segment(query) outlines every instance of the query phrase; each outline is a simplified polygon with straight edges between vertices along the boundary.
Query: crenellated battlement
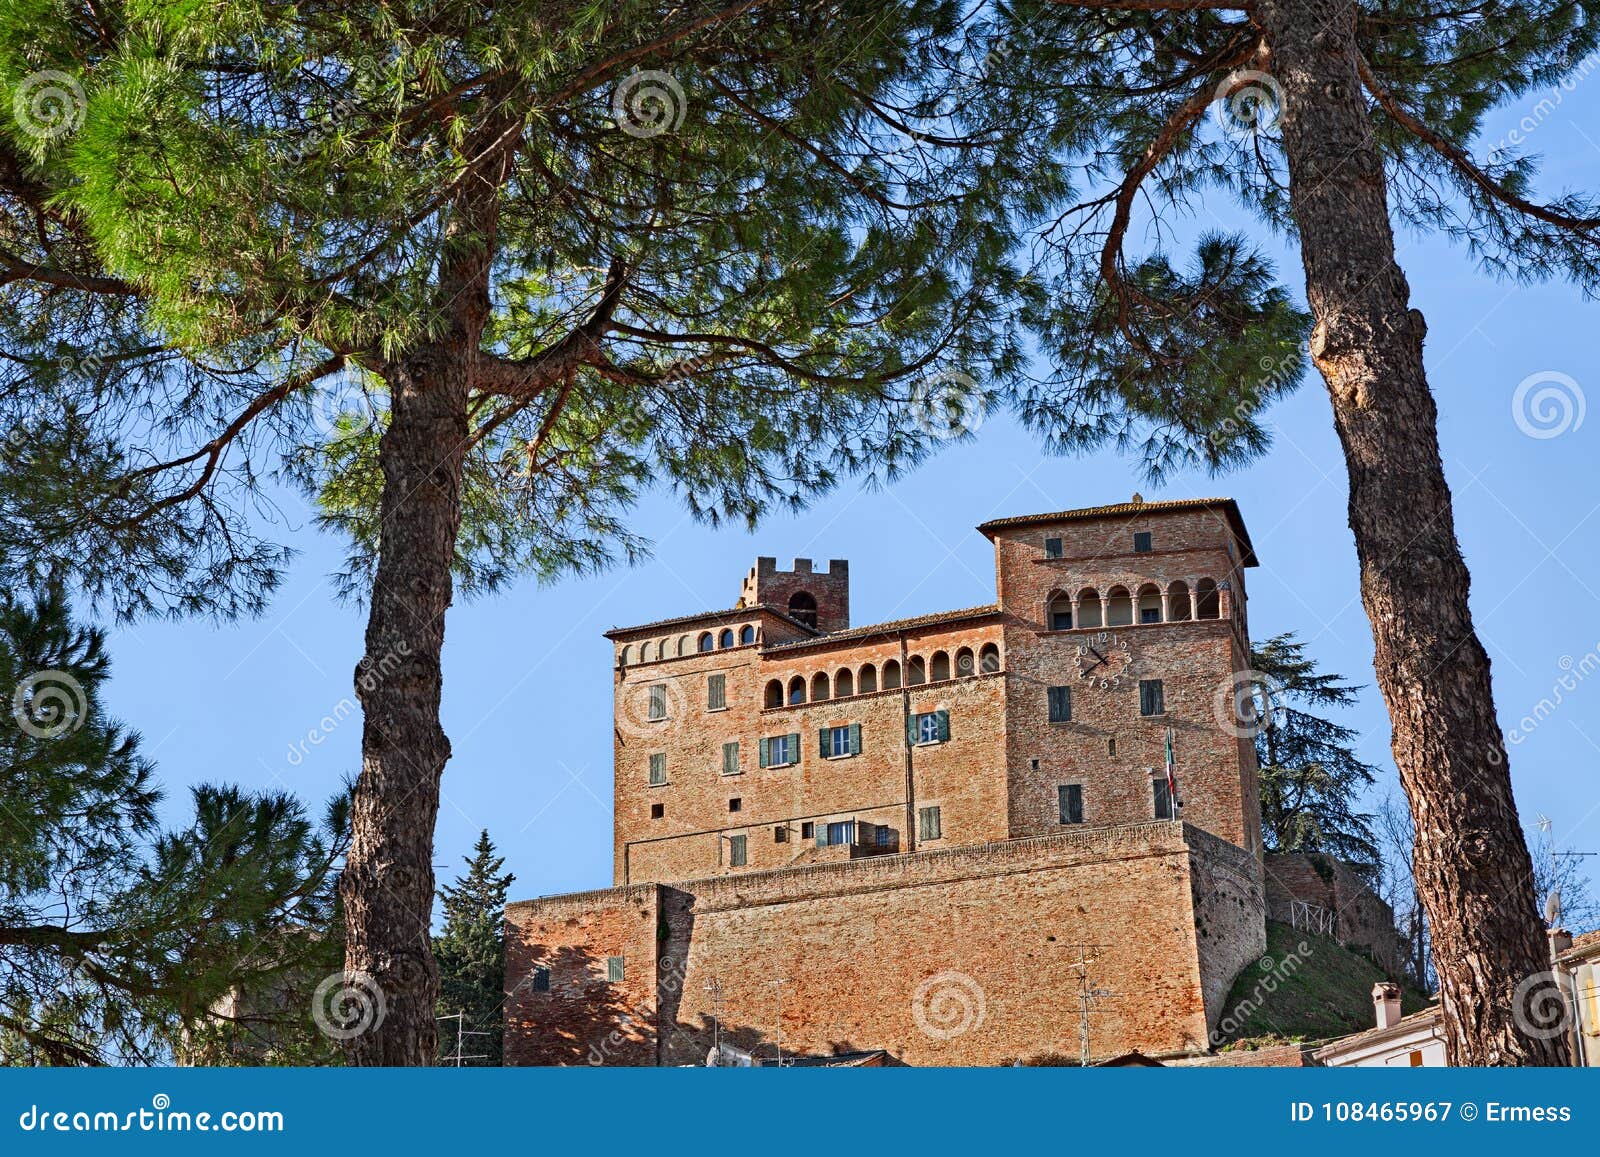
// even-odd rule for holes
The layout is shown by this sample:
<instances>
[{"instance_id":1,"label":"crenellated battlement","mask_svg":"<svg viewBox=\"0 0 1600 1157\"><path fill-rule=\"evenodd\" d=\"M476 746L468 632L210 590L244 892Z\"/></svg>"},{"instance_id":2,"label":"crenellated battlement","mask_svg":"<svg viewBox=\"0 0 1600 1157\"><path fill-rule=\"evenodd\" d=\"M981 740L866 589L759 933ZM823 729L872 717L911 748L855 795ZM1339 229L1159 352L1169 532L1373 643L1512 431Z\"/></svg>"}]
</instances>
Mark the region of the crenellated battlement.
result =
<instances>
[{"instance_id":1,"label":"crenellated battlement","mask_svg":"<svg viewBox=\"0 0 1600 1157\"><path fill-rule=\"evenodd\" d=\"M849 628L849 562L841 559L829 560L827 570L819 570L812 559L795 558L789 570L779 569L776 557L761 556L746 575L741 586L740 605L768 604L784 610L800 621L826 634Z\"/></svg>"}]
</instances>

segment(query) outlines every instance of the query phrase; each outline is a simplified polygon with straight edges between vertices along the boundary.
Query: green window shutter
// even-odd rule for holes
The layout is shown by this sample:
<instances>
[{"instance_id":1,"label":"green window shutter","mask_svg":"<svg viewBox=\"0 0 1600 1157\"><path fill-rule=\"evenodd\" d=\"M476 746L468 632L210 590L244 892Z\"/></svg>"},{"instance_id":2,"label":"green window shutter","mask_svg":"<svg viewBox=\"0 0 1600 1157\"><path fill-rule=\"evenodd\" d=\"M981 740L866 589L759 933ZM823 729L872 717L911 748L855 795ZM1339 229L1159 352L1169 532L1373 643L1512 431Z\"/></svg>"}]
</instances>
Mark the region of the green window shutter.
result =
<instances>
[{"instance_id":1,"label":"green window shutter","mask_svg":"<svg viewBox=\"0 0 1600 1157\"><path fill-rule=\"evenodd\" d=\"M739 758L740 746L738 741L723 743L723 774L738 774L739 768Z\"/></svg>"},{"instance_id":2,"label":"green window shutter","mask_svg":"<svg viewBox=\"0 0 1600 1157\"><path fill-rule=\"evenodd\" d=\"M619 983L624 980L625 970L625 961L623 956L609 956L607 960L607 980L612 983Z\"/></svg>"},{"instance_id":3,"label":"green window shutter","mask_svg":"<svg viewBox=\"0 0 1600 1157\"><path fill-rule=\"evenodd\" d=\"M659 753L650 755L649 760L649 783L653 785L666 783L666 754Z\"/></svg>"},{"instance_id":4,"label":"green window shutter","mask_svg":"<svg viewBox=\"0 0 1600 1157\"><path fill-rule=\"evenodd\" d=\"M937 733L939 742L946 742L950 739L949 716L948 710L940 710L936 712L938 732Z\"/></svg>"},{"instance_id":5,"label":"green window shutter","mask_svg":"<svg viewBox=\"0 0 1600 1157\"><path fill-rule=\"evenodd\" d=\"M788 737L788 762L794 764L800 764L800 743L801 737L799 733L791 733Z\"/></svg>"},{"instance_id":6,"label":"green window shutter","mask_svg":"<svg viewBox=\"0 0 1600 1157\"><path fill-rule=\"evenodd\" d=\"M861 724L851 724L849 727L849 750L851 755L859 755L862 749L861 740Z\"/></svg>"},{"instance_id":7,"label":"green window shutter","mask_svg":"<svg viewBox=\"0 0 1600 1157\"><path fill-rule=\"evenodd\" d=\"M730 837L730 866L738 867L747 865L747 838L744 834Z\"/></svg>"},{"instance_id":8,"label":"green window shutter","mask_svg":"<svg viewBox=\"0 0 1600 1157\"><path fill-rule=\"evenodd\" d=\"M908 745L916 745L919 740L918 732L920 715L912 713L906 716L906 741Z\"/></svg>"},{"instance_id":9,"label":"green window shutter","mask_svg":"<svg viewBox=\"0 0 1600 1157\"><path fill-rule=\"evenodd\" d=\"M919 809L918 817L919 839L924 841L938 839L942 837L940 808L936 806Z\"/></svg>"},{"instance_id":10,"label":"green window shutter","mask_svg":"<svg viewBox=\"0 0 1600 1157\"><path fill-rule=\"evenodd\" d=\"M769 739L763 738L759 740L759 768L768 768L770 761L770 754Z\"/></svg>"},{"instance_id":11,"label":"green window shutter","mask_svg":"<svg viewBox=\"0 0 1600 1157\"><path fill-rule=\"evenodd\" d=\"M1079 824L1083 823L1082 790L1081 785L1060 785L1059 790L1060 824Z\"/></svg>"},{"instance_id":12,"label":"green window shutter","mask_svg":"<svg viewBox=\"0 0 1600 1157\"><path fill-rule=\"evenodd\" d=\"M830 746L831 728L823 728L819 730L819 752L821 758L826 759L830 757L831 753Z\"/></svg>"},{"instance_id":13,"label":"green window shutter","mask_svg":"<svg viewBox=\"0 0 1600 1157\"><path fill-rule=\"evenodd\" d=\"M1071 688L1067 686L1056 686L1048 688L1048 720L1052 723L1071 721Z\"/></svg>"},{"instance_id":14,"label":"green window shutter","mask_svg":"<svg viewBox=\"0 0 1600 1157\"><path fill-rule=\"evenodd\" d=\"M828 846L827 824L824 822L817 822L815 830L815 842L817 847L824 847Z\"/></svg>"},{"instance_id":15,"label":"green window shutter","mask_svg":"<svg viewBox=\"0 0 1600 1157\"><path fill-rule=\"evenodd\" d=\"M726 680L724 674L715 674L708 677L708 709L717 710L726 707Z\"/></svg>"}]
</instances>

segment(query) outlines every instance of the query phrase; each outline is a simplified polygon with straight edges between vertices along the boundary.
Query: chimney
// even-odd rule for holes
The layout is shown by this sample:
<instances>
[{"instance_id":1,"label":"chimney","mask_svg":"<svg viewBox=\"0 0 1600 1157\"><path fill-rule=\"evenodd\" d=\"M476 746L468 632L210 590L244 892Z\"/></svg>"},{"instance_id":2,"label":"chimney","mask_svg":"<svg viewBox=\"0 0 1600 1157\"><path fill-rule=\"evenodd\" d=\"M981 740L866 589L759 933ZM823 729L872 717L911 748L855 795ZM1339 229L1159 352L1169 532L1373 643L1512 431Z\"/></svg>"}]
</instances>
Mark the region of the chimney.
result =
<instances>
[{"instance_id":1,"label":"chimney","mask_svg":"<svg viewBox=\"0 0 1600 1157\"><path fill-rule=\"evenodd\" d=\"M1401 991L1399 986L1392 982L1381 982L1373 985L1372 996L1375 1007L1377 1029L1392 1028L1401 1018Z\"/></svg>"},{"instance_id":2,"label":"chimney","mask_svg":"<svg viewBox=\"0 0 1600 1157\"><path fill-rule=\"evenodd\" d=\"M1559 955L1572 948L1574 942L1571 933L1563 928L1550 928L1547 932L1552 960Z\"/></svg>"}]
</instances>

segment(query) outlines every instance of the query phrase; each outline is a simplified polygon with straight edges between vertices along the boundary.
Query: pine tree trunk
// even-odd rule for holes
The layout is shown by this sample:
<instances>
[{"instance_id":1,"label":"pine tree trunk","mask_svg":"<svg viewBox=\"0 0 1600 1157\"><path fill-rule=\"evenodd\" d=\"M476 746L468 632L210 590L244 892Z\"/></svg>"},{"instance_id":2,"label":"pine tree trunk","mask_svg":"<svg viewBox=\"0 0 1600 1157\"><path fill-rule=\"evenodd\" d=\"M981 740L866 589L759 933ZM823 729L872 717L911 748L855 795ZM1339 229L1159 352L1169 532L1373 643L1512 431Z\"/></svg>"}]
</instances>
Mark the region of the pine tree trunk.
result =
<instances>
[{"instance_id":1,"label":"pine tree trunk","mask_svg":"<svg viewBox=\"0 0 1600 1157\"><path fill-rule=\"evenodd\" d=\"M1314 322L1311 355L1329 390L1350 479L1349 515L1358 551L1363 601L1375 636L1377 677L1393 726L1393 753L1415 822L1414 872L1430 924L1445 1025L1448 1063L1455 1065L1545 1065L1565 1063L1566 1041L1534 1037L1517 1026L1513 997L1522 981L1551 967L1533 894L1531 863L1517 817L1502 737L1494 714L1488 657L1474 632L1468 604L1469 576L1457 543L1422 353L1425 325L1395 259L1382 163L1372 135L1357 66L1354 4L1349 0L1263 0L1256 13L1266 33L1272 73L1283 88L1282 134L1289 167L1292 213L1298 228Z\"/></svg>"},{"instance_id":2,"label":"pine tree trunk","mask_svg":"<svg viewBox=\"0 0 1600 1157\"><path fill-rule=\"evenodd\" d=\"M432 1065L436 1049L435 1005L439 981L428 935L434 894L433 840L442 774L451 749L439 719L445 614L452 598L452 566L460 519L460 493L467 421L467 383L461 359L429 350L388 370L391 416L378 453L383 477L380 550L366 636L366 653L356 672L357 691L364 710L363 759L352 810L352 842L341 884L346 916L346 984L381 991L382 1017L345 1043L351 1065Z\"/></svg>"}]
</instances>

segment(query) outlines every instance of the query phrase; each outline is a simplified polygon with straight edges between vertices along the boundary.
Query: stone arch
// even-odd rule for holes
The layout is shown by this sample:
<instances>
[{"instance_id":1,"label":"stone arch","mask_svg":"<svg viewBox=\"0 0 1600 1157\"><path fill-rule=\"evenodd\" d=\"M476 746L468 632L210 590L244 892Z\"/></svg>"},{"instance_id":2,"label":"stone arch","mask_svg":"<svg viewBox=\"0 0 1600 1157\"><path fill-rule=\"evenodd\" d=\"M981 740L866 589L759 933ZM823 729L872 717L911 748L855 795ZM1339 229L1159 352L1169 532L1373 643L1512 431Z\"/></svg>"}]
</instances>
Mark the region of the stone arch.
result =
<instances>
[{"instance_id":1,"label":"stone arch","mask_svg":"<svg viewBox=\"0 0 1600 1157\"><path fill-rule=\"evenodd\" d=\"M697 643L697 650L700 652L708 652L714 649L714 638L711 632L707 631L702 633L699 637Z\"/></svg>"},{"instance_id":2,"label":"stone arch","mask_svg":"<svg viewBox=\"0 0 1600 1157\"><path fill-rule=\"evenodd\" d=\"M988 674L998 672L1001 668L1001 659L999 647L994 643L990 642L983 645L979 654L979 666L981 673Z\"/></svg>"},{"instance_id":3,"label":"stone arch","mask_svg":"<svg viewBox=\"0 0 1600 1157\"><path fill-rule=\"evenodd\" d=\"M907 665L906 684L912 686L927 683L927 673L925 659L919 655L914 655L909 657Z\"/></svg>"},{"instance_id":4,"label":"stone arch","mask_svg":"<svg viewBox=\"0 0 1600 1157\"><path fill-rule=\"evenodd\" d=\"M1139 587L1135 601L1135 621L1139 623L1159 623L1163 621L1163 602L1160 588L1154 583L1145 583Z\"/></svg>"},{"instance_id":5,"label":"stone arch","mask_svg":"<svg viewBox=\"0 0 1600 1157\"><path fill-rule=\"evenodd\" d=\"M776 678L768 681L765 688L764 699L764 706L769 709L784 706L784 691L782 681Z\"/></svg>"},{"instance_id":6,"label":"stone arch","mask_svg":"<svg viewBox=\"0 0 1600 1157\"><path fill-rule=\"evenodd\" d=\"M735 644L735 636L734 631L730 628L724 628L719 635L718 644L719 648L732 648Z\"/></svg>"},{"instance_id":7,"label":"stone arch","mask_svg":"<svg viewBox=\"0 0 1600 1157\"><path fill-rule=\"evenodd\" d=\"M740 628L739 633L739 645L750 645L755 643L756 639L756 632L754 626L747 624Z\"/></svg>"},{"instance_id":8,"label":"stone arch","mask_svg":"<svg viewBox=\"0 0 1600 1157\"><path fill-rule=\"evenodd\" d=\"M1047 600L1045 614L1045 626L1047 630L1066 630L1074 627L1072 601L1070 594L1060 590L1051 591Z\"/></svg>"},{"instance_id":9,"label":"stone arch","mask_svg":"<svg viewBox=\"0 0 1600 1157\"><path fill-rule=\"evenodd\" d=\"M868 663L861 668L857 679L858 693L864 694L878 690L877 681L877 671L874 664Z\"/></svg>"},{"instance_id":10,"label":"stone arch","mask_svg":"<svg viewBox=\"0 0 1600 1157\"><path fill-rule=\"evenodd\" d=\"M1189 621L1194 616L1189 586L1184 580L1176 580L1169 585L1168 594L1170 622Z\"/></svg>"},{"instance_id":11,"label":"stone arch","mask_svg":"<svg viewBox=\"0 0 1600 1157\"><path fill-rule=\"evenodd\" d=\"M834 675L833 698L842 698L849 697L855 694L854 685L854 673L848 668L841 668Z\"/></svg>"},{"instance_id":12,"label":"stone arch","mask_svg":"<svg viewBox=\"0 0 1600 1157\"><path fill-rule=\"evenodd\" d=\"M811 683L811 693L810 697L812 702L824 701L830 698L830 681L827 672L817 672L814 676Z\"/></svg>"},{"instance_id":13,"label":"stone arch","mask_svg":"<svg viewBox=\"0 0 1600 1157\"><path fill-rule=\"evenodd\" d=\"M882 671L882 688L886 690L900 688L902 684L902 673L900 664L897 660L891 659L884 663Z\"/></svg>"},{"instance_id":14,"label":"stone arch","mask_svg":"<svg viewBox=\"0 0 1600 1157\"><path fill-rule=\"evenodd\" d=\"M789 682L787 702L792 705L804 703L806 694L806 681L803 676L795 675Z\"/></svg>"},{"instance_id":15,"label":"stone arch","mask_svg":"<svg viewBox=\"0 0 1600 1157\"><path fill-rule=\"evenodd\" d=\"M1105 610L1105 625L1111 627L1129 625L1134 622L1132 595L1125 586L1115 585L1107 592Z\"/></svg>"},{"instance_id":16,"label":"stone arch","mask_svg":"<svg viewBox=\"0 0 1600 1157\"><path fill-rule=\"evenodd\" d=\"M942 649L933 654L930 665L930 681L936 682L947 681L951 676L951 666L949 654Z\"/></svg>"},{"instance_id":17,"label":"stone arch","mask_svg":"<svg viewBox=\"0 0 1600 1157\"><path fill-rule=\"evenodd\" d=\"M619 665L626 666L630 664L631 660L631 645L624 645L621 649L619 656Z\"/></svg>"},{"instance_id":18,"label":"stone arch","mask_svg":"<svg viewBox=\"0 0 1600 1157\"><path fill-rule=\"evenodd\" d=\"M1220 596L1216 582L1209 578L1201 578L1196 585L1196 608L1195 615L1197 619L1220 619Z\"/></svg>"},{"instance_id":19,"label":"stone arch","mask_svg":"<svg viewBox=\"0 0 1600 1157\"><path fill-rule=\"evenodd\" d=\"M1082 628L1098 628L1104 625L1103 609L1098 591L1093 588L1084 588L1078 595L1077 616L1075 625Z\"/></svg>"},{"instance_id":20,"label":"stone arch","mask_svg":"<svg viewBox=\"0 0 1600 1157\"><path fill-rule=\"evenodd\" d=\"M795 591L788 601L788 612L791 617L812 628L816 628L818 620L818 610L816 598L807 591Z\"/></svg>"},{"instance_id":21,"label":"stone arch","mask_svg":"<svg viewBox=\"0 0 1600 1157\"><path fill-rule=\"evenodd\" d=\"M652 656L652 643L648 640L644 640L639 647L639 662L642 663L650 661Z\"/></svg>"},{"instance_id":22,"label":"stone arch","mask_svg":"<svg viewBox=\"0 0 1600 1157\"><path fill-rule=\"evenodd\" d=\"M977 670L974 653L970 647L963 646L957 650L955 657L955 674L958 678L970 676L976 674Z\"/></svg>"}]
</instances>

